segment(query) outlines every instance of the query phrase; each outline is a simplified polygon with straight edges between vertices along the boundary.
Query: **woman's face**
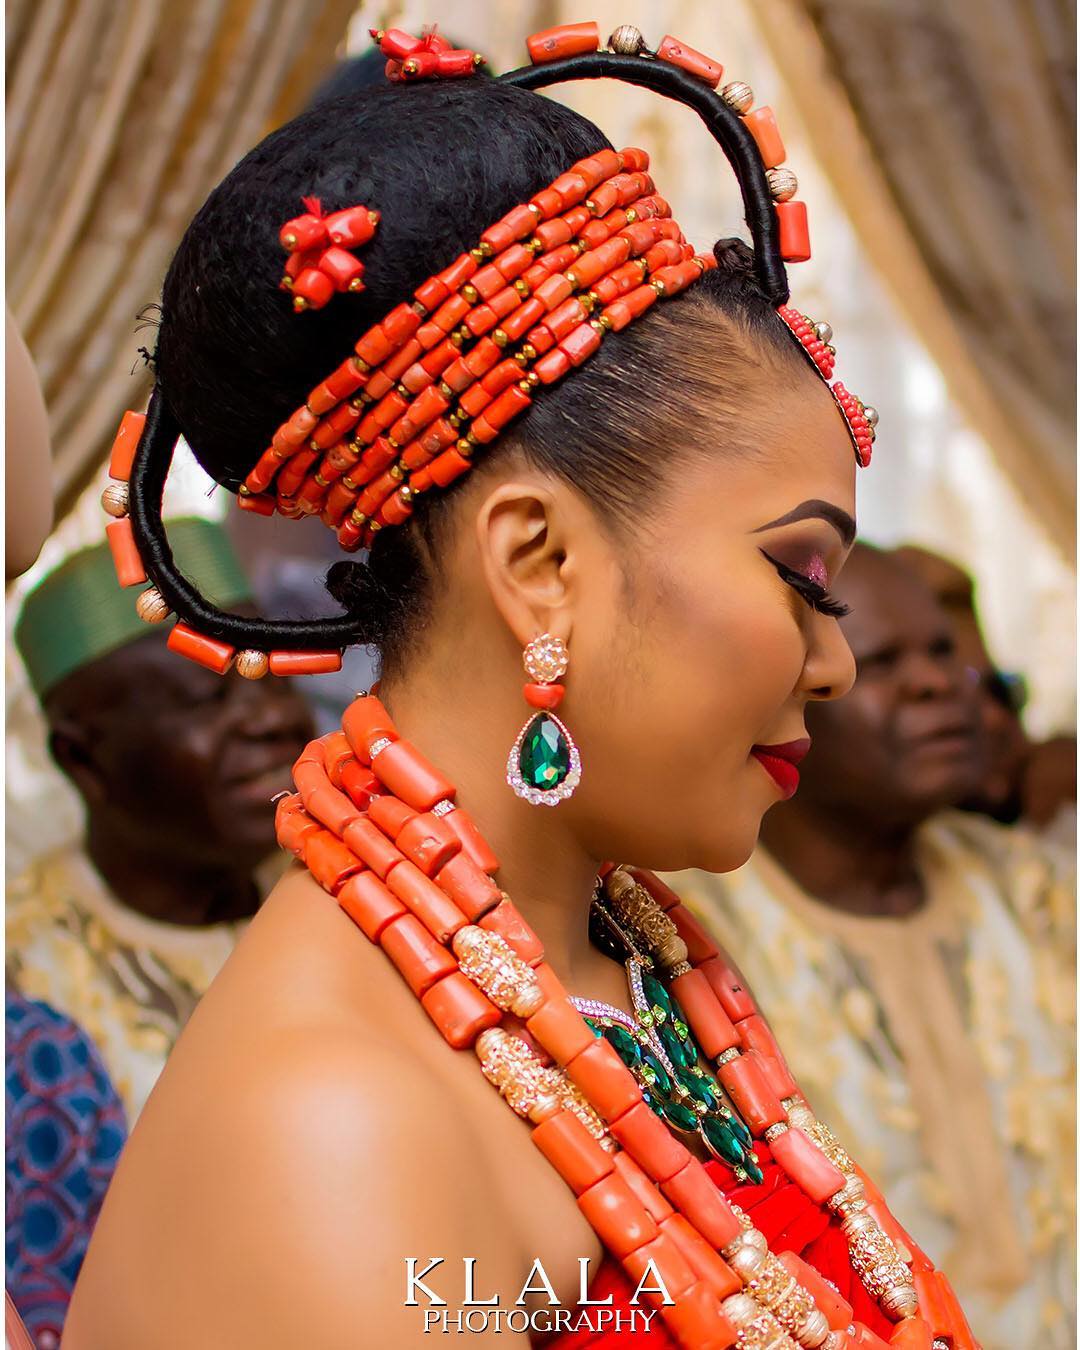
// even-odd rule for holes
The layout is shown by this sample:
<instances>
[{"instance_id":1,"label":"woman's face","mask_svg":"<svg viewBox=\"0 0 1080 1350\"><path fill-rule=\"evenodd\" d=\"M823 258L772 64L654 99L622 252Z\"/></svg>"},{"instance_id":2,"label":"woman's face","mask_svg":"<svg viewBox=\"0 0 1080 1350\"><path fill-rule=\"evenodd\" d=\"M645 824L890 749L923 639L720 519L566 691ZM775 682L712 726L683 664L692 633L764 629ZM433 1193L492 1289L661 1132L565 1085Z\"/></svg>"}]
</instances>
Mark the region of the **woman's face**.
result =
<instances>
[{"instance_id":1,"label":"woman's face","mask_svg":"<svg viewBox=\"0 0 1080 1350\"><path fill-rule=\"evenodd\" d=\"M855 454L841 416L825 385L808 378L774 397L758 428L758 455L726 458L720 445L714 463L688 464L657 519L624 549L623 570L596 568L596 584L581 600L570 645L572 666L562 713L583 754L583 782L565 807L596 854L669 870L692 866L720 872L742 865L754 847L763 814L790 793L798 777L791 764L806 736L804 713L808 700L840 697L853 684L854 663L835 617L812 607L803 578L827 591L846 558L854 533ZM760 754L758 747L785 747L783 757Z\"/></svg>"}]
</instances>

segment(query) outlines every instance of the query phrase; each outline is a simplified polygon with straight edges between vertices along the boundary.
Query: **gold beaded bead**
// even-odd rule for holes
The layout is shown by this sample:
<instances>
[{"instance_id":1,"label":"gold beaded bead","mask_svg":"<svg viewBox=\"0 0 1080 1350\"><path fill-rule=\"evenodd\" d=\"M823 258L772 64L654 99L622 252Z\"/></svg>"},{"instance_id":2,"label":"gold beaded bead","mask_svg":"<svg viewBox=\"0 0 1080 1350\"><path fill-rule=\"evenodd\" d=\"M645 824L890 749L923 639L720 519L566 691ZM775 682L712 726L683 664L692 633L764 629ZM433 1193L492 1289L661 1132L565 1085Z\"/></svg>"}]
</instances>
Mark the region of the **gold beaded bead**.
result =
<instances>
[{"instance_id":1,"label":"gold beaded bead","mask_svg":"<svg viewBox=\"0 0 1080 1350\"><path fill-rule=\"evenodd\" d=\"M461 288L460 293L462 297L471 304L475 304L479 298L479 294L475 287L470 283L466 283Z\"/></svg>"},{"instance_id":2,"label":"gold beaded bead","mask_svg":"<svg viewBox=\"0 0 1080 1350\"><path fill-rule=\"evenodd\" d=\"M630 224L635 223L638 219L638 213L635 207L631 207L626 212L626 224Z\"/></svg>"},{"instance_id":3,"label":"gold beaded bead","mask_svg":"<svg viewBox=\"0 0 1080 1350\"><path fill-rule=\"evenodd\" d=\"M364 526L367 520L366 515L358 509L354 509L350 514L350 519L352 523L358 527Z\"/></svg>"},{"instance_id":4,"label":"gold beaded bead","mask_svg":"<svg viewBox=\"0 0 1080 1350\"><path fill-rule=\"evenodd\" d=\"M404 471L398 463L395 463L389 467L389 476L396 481L401 481L405 476Z\"/></svg>"},{"instance_id":5,"label":"gold beaded bead","mask_svg":"<svg viewBox=\"0 0 1080 1350\"><path fill-rule=\"evenodd\" d=\"M751 107L753 103L753 89L743 81L733 81L723 87L720 93L723 100L731 110L743 116Z\"/></svg>"},{"instance_id":6,"label":"gold beaded bead","mask_svg":"<svg viewBox=\"0 0 1080 1350\"><path fill-rule=\"evenodd\" d=\"M772 197L775 201L784 202L793 197L798 187L798 180L793 171L785 167L774 167L767 170L766 175Z\"/></svg>"},{"instance_id":7,"label":"gold beaded bead","mask_svg":"<svg viewBox=\"0 0 1080 1350\"><path fill-rule=\"evenodd\" d=\"M517 278L513 284L514 288L521 296L526 298L531 295L531 289L526 281L522 278Z\"/></svg>"},{"instance_id":8,"label":"gold beaded bead","mask_svg":"<svg viewBox=\"0 0 1080 1350\"><path fill-rule=\"evenodd\" d=\"M471 455L473 446L471 442L466 438L460 438L456 443L456 449L463 457L467 458Z\"/></svg>"},{"instance_id":9,"label":"gold beaded bead","mask_svg":"<svg viewBox=\"0 0 1080 1350\"><path fill-rule=\"evenodd\" d=\"M444 380L440 380L438 384L438 391L444 398L451 399L454 397L453 391L450 387Z\"/></svg>"},{"instance_id":10,"label":"gold beaded bead","mask_svg":"<svg viewBox=\"0 0 1080 1350\"><path fill-rule=\"evenodd\" d=\"M626 24L616 28L610 36L607 44L610 51L620 54L629 55L640 55L647 47L641 30L632 25Z\"/></svg>"},{"instance_id":11,"label":"gold beaded bead","mask_svg":"<svg viewBox=\"0 0 1080 1350\"><path fill-rule=\"evenodd\" d=\"M507 334L500 328L495 328L491 334L491 338L495 345L500 348L505 348L509 341Z\"/></svg>"},{"instance_id":12,"label":"gold beaded bead","mask_svg":"<svg viewBox=\"0 0 1080 1350\"><path fill-rule=\"evenodd\" d=\"M525 343L521 350L521 354L529 361L536 359L537 355L535 347L530 343Z\"/></svg>"},{"instance_id":13,"label":"gold beaded bead","mask_svg":"<svg viewBox=\"0 0 1080 1350\"><path fill-rule=\"evenodd\" d=\"M129 503L129 485L125 482L115 481L108 484L103 491L101 498L101 504L106 513L111 516L119 518L124 516L128 513Z\"/></svg>"},{"instance_id":14,"label":"gold beaded bead","mask_svg":"<svg viewBox=\"0 0 1080 1350\"><path fill-rule=\"evenodd\" d=\"M330 486L329 481L324 478L321 472L316 472L312 479L319 487L326 488Z\"/></svg>"},{"instance_id":15,"label":"gold beaded bead","mask_svg":"<svg viewBox=\"0 0 1080 1350\"><path fill-rule=\"evenodd\" d=\"M239 652L236 658L235 667L238 674L244 679L253 680L262 679L269 671L269 662L267 654L261 651L250 649Z\"/></svg>"},{"instance_id":16,"label":"gold beaded bead","mask_svg":"<svg viewBox=\"0 0 1080 1350\"><path fill-rule=\"evenodd\" d=\"M161 622L171 614L171 608L156 587L151 586L139 594L136 600L136 613L143 622L153 624Z\"/></svg>"}]
</instances>

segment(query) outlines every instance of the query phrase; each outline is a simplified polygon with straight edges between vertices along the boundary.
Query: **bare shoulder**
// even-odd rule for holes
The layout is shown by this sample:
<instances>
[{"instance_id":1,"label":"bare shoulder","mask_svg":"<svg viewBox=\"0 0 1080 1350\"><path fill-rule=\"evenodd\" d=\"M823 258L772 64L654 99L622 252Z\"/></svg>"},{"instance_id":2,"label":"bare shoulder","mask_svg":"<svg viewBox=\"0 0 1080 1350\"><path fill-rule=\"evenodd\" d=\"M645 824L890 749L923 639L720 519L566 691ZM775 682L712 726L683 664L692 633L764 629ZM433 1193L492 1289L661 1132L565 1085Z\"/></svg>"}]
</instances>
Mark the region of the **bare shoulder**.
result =
<instances>
[{"instance_id":1,"label":"bare shoulder","mask_svg":"<svg viewBox=\"0 0 1080 1350\"><path fill-rule=\"evenodd\" d=\"M291 1018L278 1020L270 1009L291 995L303 1004L305 993L273 984L275 969L263 952L254 974L268 995L257 1005L242 962L231 986L207 996L178 1046L129 1142L106 1201L74 1298L63 1345L66 1350L144 1350L145 1346L208 1350L272 1350L304 1344L331 1350L422 1344L423 1308L406 1305L408 1258L420 1272L433 1257L447 1257L445 1284L461 1287L461 1254L472 1255L497 1287L516 1287L524 1258L513 1219L485 1163L479 1127L439 1086L428 1062L410 1052L412 994L382 1009L381 1025L398 1016L407 1024L403 1034L366 1035L369 1018L324 1015L313 1001ZM320 968L332 984L337 976L329 953Z\"/></svg>"}]
</instances>

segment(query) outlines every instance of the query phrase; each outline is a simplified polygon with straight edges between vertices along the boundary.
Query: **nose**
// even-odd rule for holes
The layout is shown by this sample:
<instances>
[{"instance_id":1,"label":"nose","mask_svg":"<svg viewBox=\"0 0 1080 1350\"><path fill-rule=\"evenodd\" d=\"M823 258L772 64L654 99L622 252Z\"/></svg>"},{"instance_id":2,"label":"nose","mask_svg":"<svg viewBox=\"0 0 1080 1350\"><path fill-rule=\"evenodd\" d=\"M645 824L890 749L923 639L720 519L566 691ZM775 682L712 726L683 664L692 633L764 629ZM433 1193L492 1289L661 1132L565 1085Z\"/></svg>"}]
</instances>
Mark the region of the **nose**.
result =
<instances>
[{"instance_id":1,"label":"nose","mask_svg":"<svg viewBox=\"0 0 1080 1350\"><path fill-rule=\"evenodd\" d=\"M233 722L240 727L248 738L258 740L294 738L300 741L308 739L314 734L311 715L304 702L289 684L269 675L259 681L248 681L234 672L228 677L232 682L229 704Z\"/></svg>"},{"instance_id":2,"label":"nose","mask_svg":"<svg viewBox=\"0 0 1080 1350\"><path fill-rule=\"evenodd\" d=\"M852 688L856 675L856 664L847 641L837 620L831 616L817 615L813 620L811 640L799 687L810 699L822 701L840 698Z\"/></svg>"},{"instance_id":3,"label":"nose","mask_svg":"<svg viewBox=\"0 0 1080 1350\"><path fill-rule=\"evenodd\" d=\"M908 697L917 700L956 696L966 689L963 666L955 656L946 657L925 652L915 652L910 655L904 664L902 675L904 689Z\"/></svg>"}]
</instances>

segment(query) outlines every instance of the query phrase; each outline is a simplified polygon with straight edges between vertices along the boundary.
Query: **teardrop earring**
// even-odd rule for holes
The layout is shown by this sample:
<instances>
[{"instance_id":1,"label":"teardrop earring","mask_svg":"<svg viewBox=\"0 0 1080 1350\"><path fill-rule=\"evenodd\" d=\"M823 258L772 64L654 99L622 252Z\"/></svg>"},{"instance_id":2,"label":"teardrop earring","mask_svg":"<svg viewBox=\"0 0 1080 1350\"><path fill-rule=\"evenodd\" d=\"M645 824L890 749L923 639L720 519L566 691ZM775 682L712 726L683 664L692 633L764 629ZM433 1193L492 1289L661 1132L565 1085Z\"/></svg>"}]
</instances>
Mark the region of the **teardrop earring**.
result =
<instances>
[{"instance_id":1,"label":"teardrop earring","mask_svg":"<svg viewBox=\"0 0 1080 1350\"><path fill-rule=\"evenodd\" d=\"M534 639L524 649L523 662L531 681L524 686L524 697L535 712L521 729L510 752L507 763L507 782L518 796L535 805L556 805L572 795L581 778L580 754L564 723L554 714L566 690L559 681L569 667L568 648L561 638L545 633Z\"/></svg>"}]
</instances>

